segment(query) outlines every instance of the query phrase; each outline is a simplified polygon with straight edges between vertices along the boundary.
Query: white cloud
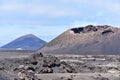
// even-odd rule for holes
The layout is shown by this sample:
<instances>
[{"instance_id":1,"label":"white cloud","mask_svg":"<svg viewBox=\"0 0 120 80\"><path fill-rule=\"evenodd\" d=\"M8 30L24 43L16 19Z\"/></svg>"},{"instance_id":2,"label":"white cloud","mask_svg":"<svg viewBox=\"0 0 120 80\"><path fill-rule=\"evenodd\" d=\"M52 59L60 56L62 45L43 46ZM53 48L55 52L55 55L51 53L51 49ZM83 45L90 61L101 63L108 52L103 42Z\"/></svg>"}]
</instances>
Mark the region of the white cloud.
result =
<instances>
[{"instance_id":1,"label":"white cloud","mask_svg":"<svg viewBox=\"0 0 120 80\"><path fill-rule=\"evenodd\" d=\"M83 4L87 6L87 5L91 5L92 8L93 6L97 8L102 8L100 9L107 10L112 12L117 11L115 12L120 12L120 1L118 0L61 0L64 2L70 4L68 3L78 4L76 5L81 4Z\"/></svg>"},{"instance_id":2,"label":"white cloud","mask_svg":"<svg viewBox=\"0 0 120 80\"><path fill-rule=\"evenodd\" d=\"M18 11L21 12L26 13L32 16L33 15L45 15L49 17L58 17L67 16L71 16L76 17L74 16L80 15L80 12L76 10L72 9L68 8L70 7L67 7L63 6L65 7L57 6L58 5L54 3L52 4L47 4L49 3L43 4L39 3L41 4L33 3L23 4L16 2L11 2L9 3L4 3L0 5L0 9L1 11L14 12Z\"/></svg>"},{"instance_id":3,"label":"white cloud","mask_svg":"<svg viewBox=\"0 0 120 80\"><path fill-rule=\"evenodd\" d=\"M29 14L36 15L41 15L39 14L44 15L45 15L49 17L61 17L68 16L75 17L81 14L80 13L80 12L73 9L65 8L66 7L62 8L52 5L46 6L47 5L43 5L41 6L37 5L31 8L29 6L28 10L30 11L27 11L31 13Z\"/></svg>"},{"instance_id":4,"label":"white cloud","mask_svg":"<svg viewBox=\"0 0 120 80\"><path fill-rule=\"evenodd\" d=\"M53 1L50 2L50 3L46 1L37 1L39 0L33 1L29 1L25 3L24 4L24 0L23 3L22 3L16 0L11 1L5 2L0 4L0 11L8 15L8 19L4 19L4 17L0 21L4 24L8 23L25 24L44 24L49 23L48 17L51 21L52 18L57 19L62 18L63 21L67 16L68 20L70 18L74 22L76 19L81 18L81 20L85 17L89 19L90 18L99 19L97 18L103 16L106 17L106 14L103 13L109 12L107 13L111 12L115 14L114 15L118 14L119 16L120 10L120 2L109 0L77 0L60 0L56 1L56 3ZM14 17L14 13L16 15L15 18L16 19L12 18L9 19L9 16L13 16ZM22 15L26 15L22 17L24 18L22 19L21 19L18 17ZM42 19L40 20L41 17L44 17L42 21ZM96 8L96 10L94 10L92 9ZM3 14L1 15L5 16ZM92 11L90 12L88 11ZM10 14L8 13L12 13ZM60 19L59 21L61 21ZM93 11L93 14L92 12ZM13 13L13 15L12 14Z\"/></svg>"},{"instance_id":5,"label":"white cloud","mask_svg":"<svg viewBox=\"0 0 120 80\"><path fill-rule=\"evenodd\" d=\"M5 11L16 11L20 10L24 8L24 6L15 2L11 2L13 3L4 3L0 4L0 10Z\"/></svg>"}]
</instances>

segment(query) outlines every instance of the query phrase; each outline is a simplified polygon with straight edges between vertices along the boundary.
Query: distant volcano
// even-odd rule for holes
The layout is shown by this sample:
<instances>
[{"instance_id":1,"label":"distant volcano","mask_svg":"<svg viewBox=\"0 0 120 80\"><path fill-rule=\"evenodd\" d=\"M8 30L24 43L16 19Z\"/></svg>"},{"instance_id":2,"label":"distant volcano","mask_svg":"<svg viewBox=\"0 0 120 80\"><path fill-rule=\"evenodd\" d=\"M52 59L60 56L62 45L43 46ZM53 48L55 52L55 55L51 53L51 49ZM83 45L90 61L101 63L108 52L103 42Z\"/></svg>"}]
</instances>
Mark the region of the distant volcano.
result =
<instances>
[{"instance_id":1,"label":"distant volcano","mask_svg":"<svg viewBox=\"0 0 120 80\"><path fill-rule=\"evenodd\" d=\"M2 49L7 50L36 50L44 46L45 44L46 46L46 42L40 39L34 35L33 34L30 34L22 36L11 42L1 47Z\"/></svg>"},{"instance_id":2,"label":"distant volcano","mask_svg":"<svg viewBox=\"0 0 120 80\"><path fill-rule=\"evenodd\" d=\"M40 50L37 52L41 52L55 54L90 54L88 55L95 54L100 54L98 55L107 54L120 54L120 28L117 28L106 25L102 26L98 26L88 25L89 26L74 28L70 29L66 31L62 34L53 40Z\"/></svg>"}]
</instances>

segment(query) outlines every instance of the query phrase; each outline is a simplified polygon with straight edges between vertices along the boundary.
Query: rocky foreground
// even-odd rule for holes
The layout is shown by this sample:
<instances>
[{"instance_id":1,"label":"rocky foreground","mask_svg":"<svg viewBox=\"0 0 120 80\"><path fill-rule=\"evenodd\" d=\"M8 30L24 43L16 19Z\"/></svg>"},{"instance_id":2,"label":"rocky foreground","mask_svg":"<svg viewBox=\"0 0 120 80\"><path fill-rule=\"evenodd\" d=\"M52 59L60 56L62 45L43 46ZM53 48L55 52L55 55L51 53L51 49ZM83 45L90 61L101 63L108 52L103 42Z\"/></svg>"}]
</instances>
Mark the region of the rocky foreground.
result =
<instances>
[{"instance_id":1,"label":"rocky foreground","mask_svg":"<svg viewBox=\"0 0 120 80\"><path fill-rule=\"evenodd\" d=\"M44 55L41 53L38 54L34 54L28 57L24 58L23 58L5 59L0 61L0 80L120 80L120 56L112 56L114 55L109 56L105 55L107 56L100 55L102 56L92 55L80 55L82 56L74 55L58 55L54 56L48 55Z\"/></svg>"},{"instance_id":2,"label":"rocky foreground","mask_svg":"<svg viewBox=\"0 0 120 80\"><path fill-rule=\"evenodd\" d=\"M1 77L6 78L4 79L0 79L1 80L20 80L18 79L23 80L38 80L36 75L35 74L51 73L73 73L74 71L71 66L64 62L60 62L60 61L57 57L49 56L51 55L45 56L44 57L41 53L39 54L35 54L29 57L20 59L21 58L17 59L19 58L13 59L5 59L0 61L0 67Z\"/></svg>"}]
</instances>

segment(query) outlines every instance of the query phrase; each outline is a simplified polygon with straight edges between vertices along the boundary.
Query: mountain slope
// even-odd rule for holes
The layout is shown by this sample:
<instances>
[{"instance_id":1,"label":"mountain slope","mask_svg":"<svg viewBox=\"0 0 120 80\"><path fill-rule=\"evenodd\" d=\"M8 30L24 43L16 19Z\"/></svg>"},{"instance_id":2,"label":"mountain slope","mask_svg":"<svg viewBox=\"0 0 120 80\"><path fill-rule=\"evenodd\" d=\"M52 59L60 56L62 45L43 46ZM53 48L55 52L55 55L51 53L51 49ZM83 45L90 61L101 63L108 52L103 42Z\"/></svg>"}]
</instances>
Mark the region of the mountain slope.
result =
<instances>
[{"instance_id":1,"label":"mountain slope","mask_svg":"<svg viewBox=\"0 0 120 80\"><path fill-rule=\"evenodd\" d=\"M11 42L1 47L2 49L9 50L36 50L44 46L45 44L46 46L46 42L40 39L34 35L33 34L30 34L22 36Z\"/></svg>"},{"instance_id":2,"label":"mountain slope","mask_svg":"<svg viewBox=\"0 0 120 80\"><path fill-rule=\"evenodd\" d=\"M117 28L105 25L103 26L99 26L87 25L89 26L74 28L70 29L65 32L53 40L45 46L45 47L38 51L39 53L40 51L45 53L60 54L120 54L120 35L119 37L120 33L120 28Z\"/></svg>"}]
</instances>

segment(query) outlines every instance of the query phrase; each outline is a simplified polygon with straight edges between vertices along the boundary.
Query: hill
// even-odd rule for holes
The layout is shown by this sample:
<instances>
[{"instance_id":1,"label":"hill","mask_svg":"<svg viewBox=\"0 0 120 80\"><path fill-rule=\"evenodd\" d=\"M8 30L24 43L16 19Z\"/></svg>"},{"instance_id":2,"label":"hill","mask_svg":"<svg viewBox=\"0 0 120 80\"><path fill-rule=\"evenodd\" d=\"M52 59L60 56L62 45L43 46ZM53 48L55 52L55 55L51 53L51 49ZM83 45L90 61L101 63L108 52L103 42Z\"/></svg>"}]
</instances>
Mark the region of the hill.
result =
<instances>
[{"instance_id":1,"label":"hill","mask_svg":"<svg viewBox=\"0 0 120 80\"><path fill-rule=\"evenodd\" d=\"M102 55L103 54L120 54L120 28L116 28L111 26L106 25L100 26L87 25L89 26L74 28L70 29L66 31L53 40L40 50L37 52L41 52L55 54L87 54L91 55L96 54Z\"/></svg>"},{"instance_id":2,"label":"hill","mask_svg":"<svg viewBox=\"0 0 120 80\"><path fill-rule=\"evenodd\" d=\"M7 50L36 50L44 46L45 44L46 46L46 42L40 39L34 35L33 34L30 34L22 36L11 42L1 47L2 49Z\"/></svg>"}]
</instances>

